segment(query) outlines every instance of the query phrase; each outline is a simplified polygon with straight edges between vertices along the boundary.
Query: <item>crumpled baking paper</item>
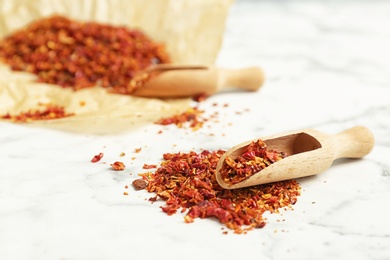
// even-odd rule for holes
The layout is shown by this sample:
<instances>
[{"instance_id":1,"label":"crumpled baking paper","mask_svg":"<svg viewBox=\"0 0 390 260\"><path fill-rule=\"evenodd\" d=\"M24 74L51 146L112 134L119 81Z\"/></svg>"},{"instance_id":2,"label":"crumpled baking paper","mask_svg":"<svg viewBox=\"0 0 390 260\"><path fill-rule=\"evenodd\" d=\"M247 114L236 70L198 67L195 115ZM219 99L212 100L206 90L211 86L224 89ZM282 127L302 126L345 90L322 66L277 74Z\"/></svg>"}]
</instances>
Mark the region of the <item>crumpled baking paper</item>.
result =
<instances>
[{"instance_id":1,"label":"crumpled baking paper","mask_svg":"<svg viewBox=\"0 0 390 260\"><path fill-rule=\"evenodd\" d=\"M0 34L1 38L26 25L33 20L56 14L60 14L79 21L94 21L116 25L125 25L131 28L139 29L146 33L154 41L164 43L173 63L182 64L210 65L214 63L221 45L227 16L233 0L112 0L108 1L104 0L0 0ZM0 64L0 115L8 113L14 114L34 108L38 108L38 103L51 103L65 107L66 112L77 114L70 117L58 119L34 121L26 124L34 126L49 127L67 131L98 134L114 133L127 130L143 124L153 122L159 118L172 115L186 110L190 105L190 98L168 100L149 98L144 98L108 93L104 88L93 88L76 91L53 85L34 82L36 76L26 73L12 71L4 64Z\"/></svg>"}]
</instances>

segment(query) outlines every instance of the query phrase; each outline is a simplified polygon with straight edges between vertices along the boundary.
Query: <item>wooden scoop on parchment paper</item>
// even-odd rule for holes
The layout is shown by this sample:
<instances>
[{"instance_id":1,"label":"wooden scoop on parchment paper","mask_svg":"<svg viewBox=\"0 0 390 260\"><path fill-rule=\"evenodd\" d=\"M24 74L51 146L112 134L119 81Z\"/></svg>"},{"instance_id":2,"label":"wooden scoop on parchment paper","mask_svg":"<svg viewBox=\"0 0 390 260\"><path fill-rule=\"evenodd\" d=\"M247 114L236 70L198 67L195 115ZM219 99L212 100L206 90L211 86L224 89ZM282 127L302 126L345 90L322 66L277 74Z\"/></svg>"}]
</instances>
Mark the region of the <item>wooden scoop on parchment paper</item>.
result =
<instances>
[{"instance_id":1,"label":"wooden scoop on parchment paper","mask_svg":"<svg viewBox=\"0 0 390 260\"><path fill-rule=\"evenodd\" d=\"M150 67L136 75L141 76L153 75L142 84L142 86L138 87L132 94L132 96L162 98L170 98L191 97L202 94L208 95L212 95L225 89L230 88L240 89L248 91L256 91L261 87L264 81L264 74L261 68L256 67L252 67L240 69L229 69L209 66L195 65L158 64Z\"/></svg>"},{"instance_id":2,"label":"wooden scoop on parchment paper","mask_svg":"<svg viewBox=\"0 0 390 260\"><path fill-rule=\"evenodd\" d=\"M221 187L228 189L234 189L285 180L292 179L314 175L323 172L331 166L334 160L341 158L360 158L368 154L372 149L374 145L374 136L368 128L361 126L356 126L340 133L331 135L323 133L313 129L309 129L277 135L261 138L267 146L268 149L286 153L288 156L270 165L244 180L238 183L231 185L225 182L221 177L219 172L225 163L226 156L234 159L242 154L250 143L256 140L251 140L237 145L229 149L220 159L217 165L216 172L216 178Z\"/></svg>"}]
</instances>

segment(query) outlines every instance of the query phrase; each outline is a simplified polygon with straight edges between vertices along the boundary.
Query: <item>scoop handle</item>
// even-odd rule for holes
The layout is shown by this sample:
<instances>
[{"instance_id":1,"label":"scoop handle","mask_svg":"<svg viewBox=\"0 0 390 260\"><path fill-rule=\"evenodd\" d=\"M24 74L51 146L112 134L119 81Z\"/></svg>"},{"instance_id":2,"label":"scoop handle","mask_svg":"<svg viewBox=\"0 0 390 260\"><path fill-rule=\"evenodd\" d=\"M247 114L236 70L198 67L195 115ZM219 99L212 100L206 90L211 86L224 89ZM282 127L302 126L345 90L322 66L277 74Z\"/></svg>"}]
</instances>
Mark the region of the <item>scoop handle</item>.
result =
<instances>
[{"instance_id":1,"label":"scoop handle","mask_svg":"<svg viewBox=\"0 0 390 260\"><path fill-rule=\"evenodd\" d=\"M250 68L238 69L220 69L220 79L224 81L220 84L220 88L233 87L239 88L245 90L251 91L255 91L259 89L262 85L265 79L264 73L262 69L258 67L248 67Z\"/></svg>"},{"instance_id":2,"label":"scoop handle","mask_svg":"<svg viewBox=\"0 0 390 260\"><path fill-rule=\"evenodd\" d=\"M335 155L335 159L340 158L360 158L368 154L372 149L374 145L375 140L373 134L367 127L361 126L353 127L334 135L333 141L334 146L337 147Z\"/></svg>"}]
</instances>

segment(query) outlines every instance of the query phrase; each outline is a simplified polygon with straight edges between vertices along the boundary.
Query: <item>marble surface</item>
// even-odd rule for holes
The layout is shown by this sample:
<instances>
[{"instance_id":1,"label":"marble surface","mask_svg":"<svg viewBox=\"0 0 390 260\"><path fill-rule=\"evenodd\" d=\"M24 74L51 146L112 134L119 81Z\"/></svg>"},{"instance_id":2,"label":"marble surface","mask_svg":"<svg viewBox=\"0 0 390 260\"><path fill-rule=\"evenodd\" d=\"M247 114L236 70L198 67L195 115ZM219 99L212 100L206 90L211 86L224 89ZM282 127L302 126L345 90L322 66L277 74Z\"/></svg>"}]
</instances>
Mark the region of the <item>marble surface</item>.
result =
<instances>
[{"instance_id":1,"label":"marble surface","mask_svg":"<svg viewBox=\"0 0 390 260\"><path fill-rule=\"evenodd\" d=\"M267 81L257 93L231 92L215 95L199 105L210 115L217 111L219 116L197 131L149 124L129 132L112 135L77 134L0 122L0 259L265 259L390 259L390 51L390 1L243 1L237 0L232 8L227 22L226 33L217 64L226 67L260 66L266 71ZM312 128L331 134L339 132L356 125L363 125L372 130L376 140L373 150L364 159L339 159L328 170L316 176L298 180L304 190L292 210L268 216L268 223L264 228L252 231L245 235L222 234L221 225L211 220L197 220L191 224L184 224L182 213L167 217L158 206L145 200L152 195L126 187L143 171L143 163L159 163L162 153L206 149L226 149L240 142L267 135L304 128ZM124 172L112 172L108 165L115 160L121 160L129 165ZM91 156L104 151L103 163L90 164ZM141 153L135 153L135 148L142 148ZM120 157L120 152L126 152L125 157Z\"/></svg>"}]
</instances>

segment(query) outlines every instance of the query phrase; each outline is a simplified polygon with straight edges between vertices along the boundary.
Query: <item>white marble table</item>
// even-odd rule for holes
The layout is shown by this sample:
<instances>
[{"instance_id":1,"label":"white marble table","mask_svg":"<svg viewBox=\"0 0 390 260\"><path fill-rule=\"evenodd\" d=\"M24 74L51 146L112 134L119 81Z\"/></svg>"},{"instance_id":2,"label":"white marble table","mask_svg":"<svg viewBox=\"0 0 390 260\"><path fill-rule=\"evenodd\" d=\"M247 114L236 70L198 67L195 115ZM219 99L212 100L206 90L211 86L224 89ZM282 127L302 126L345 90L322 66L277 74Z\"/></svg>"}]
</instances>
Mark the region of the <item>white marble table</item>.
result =
<instances>
[{"instance_id":1,"label":"white marble table","mask_svg":"<svg viewBox=\"0 0 390 260\"><path fill-rule=\"evenodd\" d=\"M390 259L390 36L390 1L237 1L232 8L227 24L224 41L217 64L228 67L262 66L266 72L267 80L262 89L255 93L224 93L211 97L199 106L210 113L219 112L218 122L212 121L196 132L151 124L127 133L110 135L77 134L0 122L0 259L251 259ZM364 125L373 131L376 143L372 152L362 159L340 159L320 175L298 180L303 189L294 210L268 216L267 226L244 235L222 234L221 225L211 220L197 220L191 224L184 224L182 213L167 217L156 205L144 200L152 196L146 192L123 188L143 172L143 163L159 163L162 153L206 149L226 149L242 141L271 134L310 127L328 133L336 133L356 125ZM126 160L129 165L124 172L114 172L109 169L109 163L117 159ZM91 164L90 158L98 152L105 152L105 163ZM141 147L140 154L133 150ZM126 157L118 156L125 151ZM162 128L163 134L156 134Z\"/></svg>"}]
</instances>

